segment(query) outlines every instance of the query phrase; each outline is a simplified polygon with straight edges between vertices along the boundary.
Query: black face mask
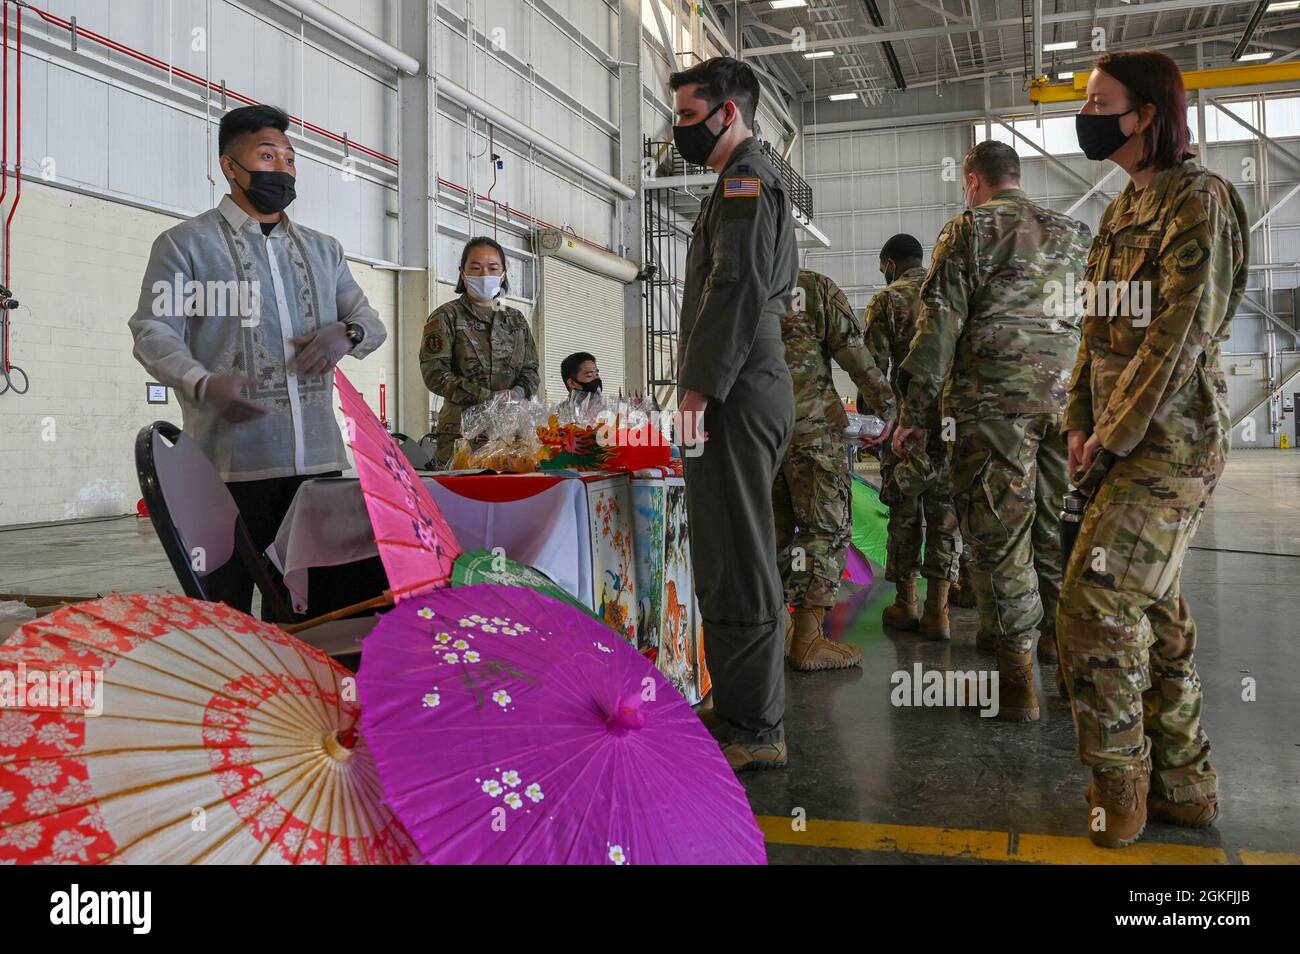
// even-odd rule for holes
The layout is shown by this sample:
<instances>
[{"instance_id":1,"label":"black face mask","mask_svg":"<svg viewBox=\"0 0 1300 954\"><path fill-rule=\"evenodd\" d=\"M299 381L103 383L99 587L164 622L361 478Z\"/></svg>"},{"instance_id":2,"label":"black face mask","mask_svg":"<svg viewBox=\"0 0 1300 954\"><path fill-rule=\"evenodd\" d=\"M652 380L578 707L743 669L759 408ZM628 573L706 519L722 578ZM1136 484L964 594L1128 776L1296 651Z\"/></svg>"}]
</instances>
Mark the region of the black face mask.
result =
<instances>
[{"instance_id":1,"label":"black face mask","mask_svg":"<svg viewBox=\"0 0 1300 954\"><path fill-rule=\"evenodd\" d=\"M1086 157L1091 160L1098 161L1107 159L1127 143L1131 136L1123 133L1120 127L1120 119L1137 108L1118 114L1100 115L1076 114L1076 132L1079 143Z\"/></svg>"},{"instance_id":2,"label":"black face mask","mask_svg":"<svg viewBox=\"0 0 1300 954\"><path fill-rule=\"evenodd\" d=\"M248 173L250 180L248 187L241 187L251 203L258 212L265 215L279 213L296 199L295 178L292 174L280 171L249 170L232 157L232 162Z\"/></svg>"},{"instance_id":3,"label":"black face mask","mask_svg":"<svg viewBox=\"0 0 1300 954\"><path fill-rule=\"evenodd\" d=\"M602 389L602 382L599 377L587 382L580 382L582 390L587 393L600 393Z\"/></svg>"},{"instance_id":4,"label":"black face mask","mask_svg":"<svg viewBox=\"0 0 1300 954\"><path fill-rule=\"evenodd\" d=\"M720 132L714 133L707 126L707 120L725 105L725 101L717 106L699 122L688 125L674 125L673 130L673 140L679 152L686 161L694 165L704 166L721 138L731 126L724 126Z\"/></svg>"}]
</instances>

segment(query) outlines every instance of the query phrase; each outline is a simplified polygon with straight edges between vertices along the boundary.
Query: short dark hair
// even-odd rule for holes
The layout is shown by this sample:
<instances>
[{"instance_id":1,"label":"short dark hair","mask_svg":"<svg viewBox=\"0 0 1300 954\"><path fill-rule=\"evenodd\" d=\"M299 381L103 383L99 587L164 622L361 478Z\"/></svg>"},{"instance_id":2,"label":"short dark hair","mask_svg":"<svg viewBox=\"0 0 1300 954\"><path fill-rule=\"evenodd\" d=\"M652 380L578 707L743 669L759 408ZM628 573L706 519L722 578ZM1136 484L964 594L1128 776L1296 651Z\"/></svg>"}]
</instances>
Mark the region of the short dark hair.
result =
<instances>
[{"instance_id":1,"label":"short dark hair","mask_svg":"<svg viewBox=\"0 0 1300 954\"><path fill-rule=\"evenodd\" d=\"M753 128L761 94L758 80L754 71L748 64L730 57L721 56L712 58L686 70L675 72L669 77L670 88L675 91L686 85L699 84L697 95L706 100L712 109L729 99L734 101L746 126Z\"/></svg>"},{"instance_id":2,"label":"short dark hair","mask_svg":"<svg viewBox=\"0 0 1300 954\"><path fill-rule=\"evenodd\" d=\"M1189 150L1190 132L1187 122L1186 93L1181 72L1174 60L1162 53L1151 49L1106 53L1096 61L1095 68L1111 76L1128 89L1130 106L1137 107L1149 103L1155 106L1155 119L1143 134L1144 146L1141 168L1155 167L1157 171L1172 167L1191 157Z\"/></svg>"},{"instance_id":3,"label":"short dark hair","mask_svg":"<svg viewBox=\"0 0 1300 954\"><path fill-rule=\"evenodd\" d=\"M494 249L500 258L504 272L508 271L508 261L502 246L492 238L485 236L476 236L467 241L462 252L459 268L463 270L471 251L477 247L488 247ZM454 290L458 294L464 294L466 290L463 278L458 271L458 279ZM500 293L505 294L509 289L508 278L503 274Z\"/></svg>"},{"instance_id":4,"label":"short dark hair","mask_svg":"<svg viewBox=\"0 0 1300 954\"><path fill-rule=\"evenodd\" d=\"M596 358L592 354L585 352L577 352L565 357L561 363L560 370L562 381L566 386L570 380L576 380L576 376L582 365L588 361L596 362Z\"/></svg>"},{"instance_id":5,"label":"short dark hair","mask_svg":"<svg viewBox=\"0 0 1300 954\"><path fill-rule=\"evenodd\" d=\"M923 248L919 240L910 234L899 233L887 240L879 253L882 260L889 260L901 265L914 262L918 263L923 260Z\"/></svg>"},{"instance_id":6,"label":"short dark hair","mask_svg":"<svg viewBox=\"0 0 1300 954\"><path fill-rule=\"evenodd\" d=\"M992 186L1011 181L1019 182L1021 175L1021 165L1019 156L1011 146L995 140L986 140L975 145L966 155L963 162L963 174L977 173Z\"/></svg>"},{"instance_id":7,"label":"short dark hair","mask_svg":"<svg viewBox=\"0 0 1300 954\"><path fill-rule=\"evenodd\" d=\"M276 107L262 104L236 108L225 114L220 121L218 139L219 155L225 155L233 142L243 135L254 133L267 128L273 128L286 133L290 121L288 113Z\"/></svg>"}]
</instances>

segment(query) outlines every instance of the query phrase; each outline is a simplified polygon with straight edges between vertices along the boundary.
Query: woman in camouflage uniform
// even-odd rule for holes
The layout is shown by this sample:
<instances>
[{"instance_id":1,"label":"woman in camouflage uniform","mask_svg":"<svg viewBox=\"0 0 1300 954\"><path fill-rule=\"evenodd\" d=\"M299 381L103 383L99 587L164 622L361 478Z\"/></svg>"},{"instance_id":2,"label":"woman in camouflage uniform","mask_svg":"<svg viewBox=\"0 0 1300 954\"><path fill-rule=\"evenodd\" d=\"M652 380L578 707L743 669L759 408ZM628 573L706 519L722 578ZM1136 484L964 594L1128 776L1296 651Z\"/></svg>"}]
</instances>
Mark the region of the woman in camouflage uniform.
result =
<instances>
[{"instance_id":1,"label":"woman in camouflage uniform","mask_svg":"<svg viewBox=\"0 0 1300 954\"><path fill-rule=\"evenodd\" d=\"M1225 465L1231 430L1219 354L1246 283L1249 229L1243 205L1233 185L1190 160L1185 90L1176 63L1156 51L1133 51L1103 55L1089 78L1086 103L1076 119L1080 143L1089 159L1109 159L1129 172L1130 184L1106 209L1088 259L1083 336L1065 417L1071 477L1091 497L1063 581L1058 626L1081 758L1094 772L1088 792L1090 838L1099 846L1120 847L1137 841L1148 819L1191 827L1208 827L1217 817L1217 782L1201 720L1201 685L1193 659L1197 630L1179 588L1180 567L1207 501Z\"/></svg>"},{"instance_id":2,"label":"woman in camouflage uniform","mask_svg":"<svg viewBox=\"0 0 1300 954\"><path fill-rule=\"evenodd\" d=\"M426 322L420 353L421 374L428 388L445 399L438 416L435 466L444 467L450 462L456 440L461 434L461 417L464 409L506 390L522 401L538 393L539 379L536 346L527 321L519 310L505 305L502 297L508 290L505 253L500 245L488 237L475 237L463 249L456 290L462 296L437 308Z\"/></svg>"}]
</instances>

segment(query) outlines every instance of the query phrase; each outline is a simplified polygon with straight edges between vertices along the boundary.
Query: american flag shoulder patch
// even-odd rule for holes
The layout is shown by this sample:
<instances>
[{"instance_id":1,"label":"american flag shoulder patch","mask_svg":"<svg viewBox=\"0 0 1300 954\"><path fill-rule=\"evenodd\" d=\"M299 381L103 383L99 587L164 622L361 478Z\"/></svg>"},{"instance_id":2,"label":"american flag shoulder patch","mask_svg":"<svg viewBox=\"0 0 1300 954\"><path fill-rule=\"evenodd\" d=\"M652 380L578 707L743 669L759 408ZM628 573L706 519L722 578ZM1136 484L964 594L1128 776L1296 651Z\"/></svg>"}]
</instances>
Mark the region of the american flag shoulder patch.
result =
<instances>
[{"instance_id":1,"label":"american flag shoulder patch","mask_svg":"<svg viewBox=\"0 0 1300 954\"><path fill-rule=\"evenodd\" d=\"M741 177L724 179L723 198L739 197L758 197L760 189L760 179L756 177Z\"/></svg>"}]
</instances>

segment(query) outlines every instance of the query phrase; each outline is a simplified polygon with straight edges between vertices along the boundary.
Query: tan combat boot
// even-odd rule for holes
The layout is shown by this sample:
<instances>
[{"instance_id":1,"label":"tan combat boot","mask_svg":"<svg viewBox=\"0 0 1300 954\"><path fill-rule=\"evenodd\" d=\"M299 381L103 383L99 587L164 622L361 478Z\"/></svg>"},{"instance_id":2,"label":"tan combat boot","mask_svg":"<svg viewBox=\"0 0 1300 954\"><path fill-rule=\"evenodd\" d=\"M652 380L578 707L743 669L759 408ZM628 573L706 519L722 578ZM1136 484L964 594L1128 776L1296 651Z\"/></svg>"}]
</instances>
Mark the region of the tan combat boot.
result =
<instances>
[{"instance_id":1,"label":"tan combat boot","mask_svg":"<svg viewBox=\"0 0 1300 954\"><path fill-rule=\"evenodd\" d=\"M722 751L733 771L738 772L782 768L787 766L787 746L784 740L774 743L751 743L733 742L724 746Z\"/></svg>"},{"instance_id":2,"label":"tan combat boot","mask_svg":"<svg viewBox=\"0 0 1300 954\"><path fill-rule=\"evenodd\" d=\"M1039 721L1040 709L1034 686L1033 667L1033 657L1031 653L1013 653L999 646L997 654L999 677L999 710L996 717L1005 721L1018 722Z\"/></svg>"},{"instance_id":3,"label":"tan combat boot","mask_svg":"<svg viewBox=\"0 0 1300 954\"><path fill-rule=\"evenodd\" d=\"M1149 816L1152 820L1182 827L1201 829L1213 826L1218 816L1217 796L1213 795L1192 802L1175 802L1153 793L1147 801Z\"/></svg>"},{"instance_id":4,"label":"tan combat boot","mask_svg":"<svg viewBox=\"0 0 1300 954\"><path fill-rule=\"evenodd\" d=\"M950 592L949 599L950 606L956 606L962 608L973 608L977 606L973 578L968 563L962 563L958 580Z\"/></svg>"},{"instance_id":5,"label":"tan combat boot","mask_svg":"<svg viewBox=\"0 0 1300 954\"><path fill-rule=\"evenodd\" d=\"M800 607L795 610L790 665L795 671L815 671L846 668L861 664L862 654L857 647L827 640L822 635L826 609L822 607Z\"/></svg>"},{"instance_id":6,"label":"tan combat boot","mask_svg":"<svg viewBox=\"0 0 1300 954\"><path fill-rule=\"evenodd\" d=\"M1059 660L1059 654L1054 634L1040 633L1036 650L1038 662L1048 664L1057 664Z\"/></svg>"},{"instance_id":7,"label":"tan combat boot","mask_svg":"<svg viewBox=\"0 0 1300 954\"><path fill-rule=\"evenodd\" d=\"M1149 771L1144 766L1140 770L1119 774L1095 774L1087 792L1089 807L1089 838L1095 845L1108 848L1121 848L1135 843L1143 832L1147 819L1147 799L1149 788Z\"/></svg>"},{"instance_id":8,"label":"tan combat boot","mask_svg":"<svg viewBox=\"0 0 1300 954\"><path fill-rule=\"evenodd\" d=\"M715 739L721 741L725 733L725 726L714 707L712 692L694 710L700 720Z\"/></svg>"},{"instance_id":9,"label":"tan combat boot","mask_svg":"<svg viewBox=\"0 0 1300 954\"><path fill-rule=\"evenodd\" d=\"M924 636L929 639L946 641L951 639L948 601L951 587L950 580L929 580L924 610L919 625Z\"/></svg>"},{"instance_id":10,"label":"tan combat boot","mask_svg":"<svg viewBox=\"0 0 1300 954\"><path fill-rule=\"evenodd\" d=\"M899 581L896 585L896 600L882 612L882 621L885 627L903 630L915 630L919 628L920 618L916 588L916 582L914 578L904 581Z\"/></svg>"}]
</instances>

